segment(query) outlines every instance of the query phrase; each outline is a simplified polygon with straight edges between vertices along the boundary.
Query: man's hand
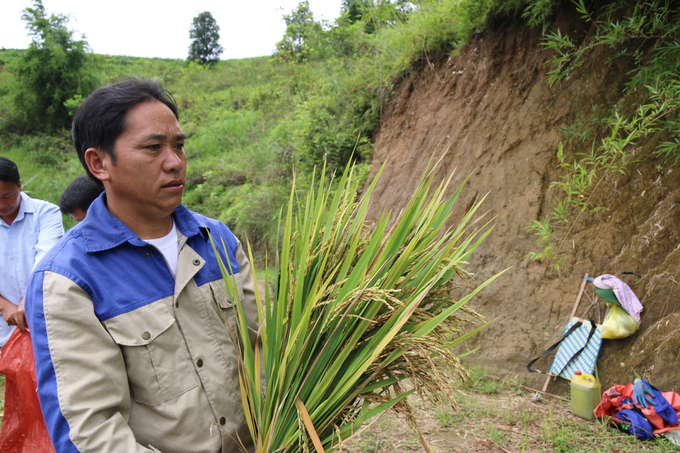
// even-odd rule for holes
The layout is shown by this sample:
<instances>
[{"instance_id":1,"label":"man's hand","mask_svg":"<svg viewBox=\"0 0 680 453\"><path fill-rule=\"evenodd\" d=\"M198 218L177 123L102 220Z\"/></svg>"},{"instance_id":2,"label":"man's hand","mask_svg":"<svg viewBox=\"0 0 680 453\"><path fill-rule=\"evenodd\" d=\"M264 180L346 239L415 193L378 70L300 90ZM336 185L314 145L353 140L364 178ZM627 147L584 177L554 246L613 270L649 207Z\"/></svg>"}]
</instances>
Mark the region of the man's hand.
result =
<instances>
[{"instance_id":1,"label":"man's hand","mask_svg":"<svg viewBox=\"0 0 680 453\"><path fill-rule=\"evenodd\" d=\"M23 334L26 330L26 322L24 306L24 298L18 306L15 304L4 298L0 297L0 312L8 325L17 325Z\"/></svg>"}]
</instances>

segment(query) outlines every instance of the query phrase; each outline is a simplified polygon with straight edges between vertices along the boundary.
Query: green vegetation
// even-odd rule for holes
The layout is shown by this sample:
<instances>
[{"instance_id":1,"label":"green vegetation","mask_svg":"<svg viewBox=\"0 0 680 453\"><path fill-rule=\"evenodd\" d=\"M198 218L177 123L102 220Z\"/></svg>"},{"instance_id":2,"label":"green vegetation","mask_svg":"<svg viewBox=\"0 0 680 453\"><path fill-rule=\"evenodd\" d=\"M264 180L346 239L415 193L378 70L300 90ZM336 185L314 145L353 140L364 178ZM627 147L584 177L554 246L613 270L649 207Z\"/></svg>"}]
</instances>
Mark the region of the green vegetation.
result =
<instances>
[{"instance_id":1,"label":"green vegetation","mask_svg":"<svg viewBox=\"0 0 680 453\"><path fill-rule=\"evenodd\" d=\"M481 318L464 304L504 272L487 279L458 300L450 295L456 287L469 285L470 276L462 267L491 230L487 225L473 230L470 224L483 199L473 205L456 226L449 226L455 203L466 180L448 197L449 180L436 185L433 180L434 169L428 168L409 204L388 229L389 215L382 217L370 232L365 221L378 176L358 201L353 167L347 166L335 192L331 194L324 170L304 199L299 199L293 187L283 221L283 240L276 260L279 268L275 297L256 293L262 350L252 346L250 329L230 269L231 263L221 263L225 283L235 306L237 332L232 333L235 344L240 344L239 368L244 411L258 452L299 452L334 448L375 416L390 409L405 415L417 432L412 410L405 398L417 391L440 403L452 401L455 387L435 364L446 366L450 373L468 377L452 349L486 326L466 328L470 317ZM403 389L406 382L414 383L414 390ZM261 376L265 378L267 393L262 392Z\"/></svg>"},{"instance_id":2,"label":"green vegetation","mask_svg":"<svg viewBox=\"0 0 680 453\"><path fill-rule=\"evenodd\" d=\"M277 43L277 57L282 60L294 63L301 63L307 60L310 56L312 45L309 43L314 39L314 35L321 32L321 25L315 22L313 18L313 14L309 7L308 1L302 1L291 13L283 16L286 26L286 30L283 39Z\"/></svg>"},{"instance_id":3,"label":"green vegetation","mask_svg":"<svg viewBox=\"0 0 680 453\"><path fill-rule=\"evenodd\" d=\"M16 80L10 93L13 98L16 115L8 126L19 127L29 131L43 130L51 133L70 126L70 116L82 100L96 85L96 81L87 70L87 42L83 40L74 40L72 31L66 29L67 16L52 13L49 18L41 0L33 0L34 8L26 8L23 12L22 19L33 38L29 47L16 61L12 67Z\"/></svg>"},{"instance_id":4,"label":"green vegetation","mask_svg":"<svg viewBox=\"0 0 680 453\"><path fill-rule=\"evenodd\" d=\"M680 27L677 2L666 0L596 2L597 11L585 0L575 2L576 9L595 32L584 45L550 23L559 0L433 0L405 1L343 0L343 14L335 23L318 22L305 1L284 17L287 27L274 56L218 62L206 67L193 61L91 55L84 40L74 40L62 14L48 14L39 0L23 17L35 39L28 50L0 49L0 153L19 163L25 190L33 196L57 203L64 188L82 170L69 141L68 124L74 111L93 86L129 76L157 79L174 94L180 107L180 122L187 136L188 184L184 199L189 208L226 222L240 238L250 241L256 258L261 260L281 240L276 227L294 181L301 201L312 185L313 170L324 165L341 177L348 162L354 160L356 188L364 185L372 152L372 137L377 129L383 107L399 81L438 52L455 53L471 34L482 31L491 17L521 17L531 26L541 26L545 32L544 46L552 67L547 80L556 89L580 68L585 56L597 49L609 49L611 56L632 62L626 95L615 106L584 106L573 124L563 128L556 154L563 177L551 184L561 192L547 218L530 223L529 229L537 235L540 250L530 257L548 261L558 270L562 259L554 231L567 231L564 240L579 217L605 208L592 201L606 177L630 170L631 150L642 137L658 136L659 170L680 161L680 86L677 79L680 67ZM498 425L485 428L481 436L506 449L557 451L639 451L638 442L598 424L581 424L565 417L536 415L518 377L500 382L475 369L470 384L463 384L466 393L458 399L460 411L440 406L436 418L443 427L466 425L469 430L491 419ZM403 451L421 448L413 435L401 443L374 435L361 441L360 451ZM666 441L646 443L650 451L671 451ZM508 385L513 398L526 398L518 405L506 405ZM395 430L381 420L378 424L392 434ZM576 154L573 149L585 146L589 153ZM64 218L67 228L73 225L71 218Z\"/></svg>"},{"instance_id":5,"label":"green vegetation","mask_svg":"<svg viewBox=\"0 0 680 453\"><path fill-rule=\"evenodd\" d=\"M560 245L583 213L595 213L607 207L594 205L592 200L602 182L618 173L627 173L633 160L632 151L642 138L653 136L660 138L655 153L663 158L664 165L675 164L680 160L680 122L677 115L680 110L680 85L677 78L680 68L680 24L677 19L680 8L676 2L665 0L635 2L613 1L603 5L597 14L582 0L573 2L583 20L594 25L596 31L585 44L576 44L573 38L558 30L546 32L543 45L552 55L548 62L552 68L548 73L548 82L554 87L580 67L584 56L601 47L608 49L612 60L623 59L632 62L633 69L627 74L628 81L624 97L613 108L605 110L593 104L589 112L579 112L576 123L562 130L562 137L569 143L574 139L576 146L589 144L590 152L568 157L562 142L558 145L557 156L564 173L561 180L552 182L550 187L558 187L562 195L555 200L551 217L542 222L535 221L529 224L528 230L537 234L537 244L543 251L530 253L531 258L548 260L559 271L560 246L553 247L555 240L551 236L551 225L562 224L570 226Z\"/></svg>"},{"instance_id":6,"label":"green vegetation","mask_svg":"<svg viewBox=\"0 0 680 453\"><path fill-rule=\"evenodd\" d=\"M219 33L220 28L210 12L205 11L193 18L190 30L190 37L192 40L189 50L188 60L196 60L202 64L213 64L219 60L219 56L224 50L219 43L220 38Z\"/></svg>"},{"instance_id":7,"label":"green vegetation","mask_svg":"<svg viewBox=\"0 0 680 453\"><path fill-rule=\"evenodd\" d=\"M529 251L528 256L534 260L546 260L552 264L553 268L559 271L561 261L562 263L563 258L557 258L551 243L552 234L553 232L550 225L550 219L545 218L543 221L535 220L530 222L527 228L529 232L533 232L538 238L535 243L543 249L539 252L535 252Z\"/></svg>"},{"instance_id":8,"label":"green vegetation","mask_svg":"<svg viewBox=\"0 0 680 453\"><path fill-rule=\"evenodd\" d=\"M461 45L470 33L482 29L489 14L532 14L524 0L423 0L418 2L357 0L344 2L344 14L333 23L316 21L305 2L285 16L287 29L273 57L217 62L208 69L192 61L101 56L88 53L85 41L75 42L85 53L88 72L78 72L78 91L59 98L52 107L59 111L59 126L28 134L17 125L25 119L38 129L37 116L27 116L27 110L13 100L29 86L22 77L22 63L31 50L0 50L0 134L3 138L0 152L18 163L25 181L35 177L26 188L36 197L56 202L69 181L82 171L68 143L67 123L94 80L106 84L125 76L155 77L174 94L180 106L180 122L189 138L186 149L189 157L188 184L184 201L190 208L226 222L238 236L251 242L258 258L274 248L279 213L296 174L298 191L305 192L313 169L326 164L330 172L341 172L352 158L357 164L359 183L367 176L372 150L371 139L379 123L382 106L396 84L417 61L443 48ZM53 14L48 22L70 38L71 33L63 28L63 16ZM64 218L67 226L73 225L71 220Z\"/></svg>"},{"instance_id":9,"label":"green vegetation","mask_svg":"<svg viewBox=\"0 0 680 453\"><path fill-rule=\"evenodd\" d=\"M37 196L56 202L65 185L81 171L69 149L65 124L95 79L105 84L126 76L157 77L175 96L181 108L181 123L188 136L189 178L185 201L190 208L226 222L240 237L249 239L258 258L274 248L279 213L295 174L300 192L305 192L313 168L326 164L330 172L342 172L348 161L355 160L359 177L367 175L372 152L372 138L378 126L383 106L398 82L419 62L444 49L454 55L470 34L484 29L489 17L522 17L528 24L545 28L545 46L553 68L547 77L556 88L570 72L577 71L584 55L596 48L611 47L612 58L628 58L636 64L629 75L628 94L613 108L594 105L581 111L574 125L563 128L558 157L564 176L552 184L564 194L557 198L552 214L530 227L538 236L540 250L531 253L532 258L546 260L559 270L561 255L553 233L560 224L571 228L582 212L596 212L604 207L593 205L593 195L607 175L628 171L631 147L641 138L653 134L661 136L656 152L671 166L680 158L680 138L677 121L679 91L677 79L680 49L673 1L646 1L631 9L622 0L607 2L596 15L582 0L575 7L597 30L586 44L577 46L573 39L549 24L558 0L422 0L418 2L393 1L345 0L342 15L333 23L317 21L305 1L284 17L288 27L273 57L217 62L208 69L190 61L112 57L88 54L85 41L73 41L75 48L83 50L88 70L74 77L76 89L51 97L50 106L40 108L30 95L25 62L35 51L0 50L0 134L4 138L1 152L18 161L26 179L38 175L28 188ZM71 39L71 33L63 28L63 17L35 7L34 23ZM572 148L589 142L590 153L573 156ZM59 123L42 123L45 114L56 111ZM28 128L45 131L25 134Z\"/></svg>"}]
</instances>

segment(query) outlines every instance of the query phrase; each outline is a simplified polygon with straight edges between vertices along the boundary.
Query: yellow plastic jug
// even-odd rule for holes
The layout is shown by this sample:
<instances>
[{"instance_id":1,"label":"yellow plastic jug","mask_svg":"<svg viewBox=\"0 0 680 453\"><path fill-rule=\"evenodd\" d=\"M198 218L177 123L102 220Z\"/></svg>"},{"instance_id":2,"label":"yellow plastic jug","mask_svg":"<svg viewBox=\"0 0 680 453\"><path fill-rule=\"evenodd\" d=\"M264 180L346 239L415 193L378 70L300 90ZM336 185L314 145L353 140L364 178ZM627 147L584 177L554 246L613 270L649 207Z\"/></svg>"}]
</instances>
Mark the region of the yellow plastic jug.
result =
<instances>
[{"instance_id":1,"label":"yellow plastic jug","mask_svg":"<svg viewBox=\"0 0 680 453\"><path fill-rule=\"evenodd\" d=\"M581 371L576 371L571 380L570 386L571 390L571 412L578 416L588 420L593 420L595 417L593 411L601 400L601 388L595 377L591 375L582 373Z\"/></svg>"}]
</instances>

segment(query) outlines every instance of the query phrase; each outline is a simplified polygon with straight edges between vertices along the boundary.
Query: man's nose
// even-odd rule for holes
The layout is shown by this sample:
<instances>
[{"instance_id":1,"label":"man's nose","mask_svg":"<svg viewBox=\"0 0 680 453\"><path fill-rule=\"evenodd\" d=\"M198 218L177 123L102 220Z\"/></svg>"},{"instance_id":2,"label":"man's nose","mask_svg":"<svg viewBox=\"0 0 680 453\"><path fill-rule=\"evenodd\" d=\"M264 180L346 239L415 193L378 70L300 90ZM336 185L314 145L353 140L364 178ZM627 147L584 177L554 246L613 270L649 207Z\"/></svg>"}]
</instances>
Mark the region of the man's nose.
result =
<instances>
[{"instance_id":1,"label":"man's nose","mask_svg":"<svg viewBox=\"0 0 680 453\"><path fill-rule=\"evenodd\" d=\"M181 157L172 147L168 146L164 154L164 158L163 167L166 172L176 171L181 170L184 164Z\"/></svg>"}]
</instances>

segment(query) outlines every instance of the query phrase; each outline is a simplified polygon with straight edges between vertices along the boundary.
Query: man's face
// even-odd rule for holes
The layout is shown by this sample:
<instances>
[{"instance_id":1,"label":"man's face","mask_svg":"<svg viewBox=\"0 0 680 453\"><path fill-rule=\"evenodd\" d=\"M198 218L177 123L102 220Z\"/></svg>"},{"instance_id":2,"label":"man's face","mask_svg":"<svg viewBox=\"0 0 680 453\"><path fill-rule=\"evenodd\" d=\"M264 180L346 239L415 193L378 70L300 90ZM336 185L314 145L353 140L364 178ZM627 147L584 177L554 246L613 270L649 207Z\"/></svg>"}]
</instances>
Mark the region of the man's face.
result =
<instances>
[{"instance_id":1,"label":"man's face","mask_svg":"<svg viewBox=\"0 0 680 453\"><path fill-rule=\"evenodd\" d=\"M9 181L0 181L0 216L6 223L11 224L18 213L21 201L20 191L21 193L21 186Z\"/></svg>"},{"instance_id":2,"label":"man's face","mask_svg":"<svg viewBox=\"0 0 680 453\"><path fill-rule=\"evenodd\" d=\"M183 148L185 137L175 117L169 108L159 101L147 101L134 106L127 112L125 129L114 144L115 164L110 161L110 157L105 157L108 179L105 183L109 208L118 212L124 211L128 216L132 216L142 222L155 220L169 216L181 203L186 177L186 155Z\"/></svg>"}]
</instances>

